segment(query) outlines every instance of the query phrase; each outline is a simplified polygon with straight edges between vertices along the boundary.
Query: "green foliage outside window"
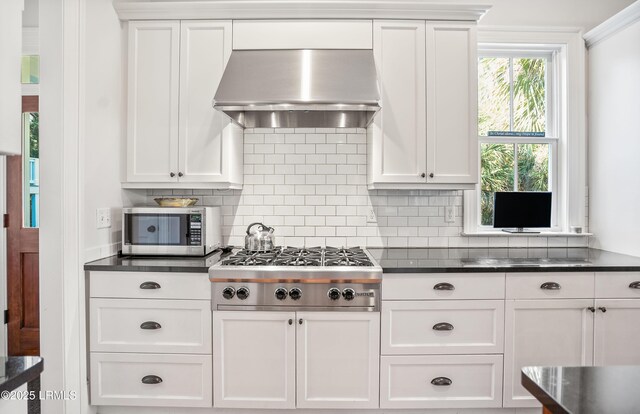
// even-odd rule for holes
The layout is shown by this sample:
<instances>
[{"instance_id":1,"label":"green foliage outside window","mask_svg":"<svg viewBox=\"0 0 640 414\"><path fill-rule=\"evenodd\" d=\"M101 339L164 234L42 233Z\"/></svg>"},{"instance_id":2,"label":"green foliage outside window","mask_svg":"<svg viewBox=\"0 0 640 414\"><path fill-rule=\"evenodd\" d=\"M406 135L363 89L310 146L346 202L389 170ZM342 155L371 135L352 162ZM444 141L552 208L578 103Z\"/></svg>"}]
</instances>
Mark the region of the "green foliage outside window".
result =
<instances>
[{"instance_id":1,"label":"green foliage outside window","mask_svg":"<svg viewBox=\"0 0 640 414\"><path fill-rule=\"evenodd\" d=\"M546 60L539 58L522 58L492 57L479 59L479 135L486 135L492 131L544 132L546 128ZM481 225L493 225L493 193L497 191L549 191L549 168L550 144L528 144L525 138L514 138L515 143L483 143L481 149Z\"/></svg>"}]
</instances>

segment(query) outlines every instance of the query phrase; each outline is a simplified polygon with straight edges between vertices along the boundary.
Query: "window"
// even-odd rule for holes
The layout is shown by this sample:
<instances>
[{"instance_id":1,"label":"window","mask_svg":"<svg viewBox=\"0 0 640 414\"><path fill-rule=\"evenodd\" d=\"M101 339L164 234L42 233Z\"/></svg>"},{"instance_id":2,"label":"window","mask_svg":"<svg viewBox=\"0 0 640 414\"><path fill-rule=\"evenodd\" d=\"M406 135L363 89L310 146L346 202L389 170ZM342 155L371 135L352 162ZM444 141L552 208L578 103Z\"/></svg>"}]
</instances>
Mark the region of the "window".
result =
<instances>
[{"instance_id":1,"label":"window","mask_svg":"<svg viewBox=\"0 0 640 414\"><path fill-rule=\"evenodd\" d=\"M507 235L493 229L489 220L492 214L491 193L499 189L536 191L547 189L553 193L552 229L542 230L544 234L566 236L571 226L586 226L586 192L585 45L581 33L571 29L559 29L551 31L547 28L488 28L478 30L479 122L480 181L475 190L466 190L464 198L464 235ZM482 206L484 199L484 218Z\"/></svg>"},{"instance_id":2,"label":"window","mask_svg":"<svg viewBox=\"0 0 640 414\"><path fill-rule=\"evenodd\" d=\"M555 84L556 74L555 50L551 49L492 46L480 47L478 63L478 127L480 151L480 182L477 194L477 222L480 228L493 227L493 199L495 191L549 191L553 192L552 227L558 227L558 199L557 160L559 135L557 126L558 118L554 101L556 94Z\"/></svg>"}]
</instances>

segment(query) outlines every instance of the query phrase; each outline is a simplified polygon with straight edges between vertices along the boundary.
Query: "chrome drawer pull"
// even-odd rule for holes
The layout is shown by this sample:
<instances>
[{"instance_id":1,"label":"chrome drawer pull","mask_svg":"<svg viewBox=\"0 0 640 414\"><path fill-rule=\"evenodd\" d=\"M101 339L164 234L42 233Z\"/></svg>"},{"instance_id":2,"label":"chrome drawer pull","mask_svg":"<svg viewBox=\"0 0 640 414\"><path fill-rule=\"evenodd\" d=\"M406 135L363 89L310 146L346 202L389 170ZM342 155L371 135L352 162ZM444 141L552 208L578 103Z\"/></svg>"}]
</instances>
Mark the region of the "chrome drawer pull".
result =
<instances>
[{"instance_id":1,"label":"chrome drawer pull","mask_svg":"<svg viewBox=\"0 0 640 414\"><path fill-rule=\"evenodd\" d=\"M157 323L159 322L149 321L145 321L147 322L143 322L140 326L141 329L150 330L154 330L159 329L161 328L161 324Z\"/></svg>"},{"instance_id":2,"label":"chrome drawer pull","mask_svg":"<svg viewBox=\"0 0 640 414\"><path fill-rule=\"evenodd\" d=\"M454 328L452 324L444 322L440 323L438 323L433 326L432 329L438 331L452 331Z\"/></svg>"},{"instance_id":3,"label":"chrome drawer pull","mask_svg":"<svg viewBox=\"0 0 640 414\"><path fill-rule=\"evenodd\" d=\"M143 377L141 381L144 384L159 384L163 382L162 378L158 376L154 375L147 375Z\"/></svg>"},{"instance_id":4,"label":"chrome drawer pull","mask_svg":"<svg viewBox=\"0 0 640 414\"><path fill-rule=\"evenodd\" d=\"M634 289L640 289L640 281L636 281L629 284L629 288Z\"/></svg>"},{"instance_id":5,"label":"chrome drawer pull","mask_svg":"<svg viewBox=\"0 0 640 414\"><path fill-rule=\"evenodd\" d=\"M560 284L559 284L555 282L544 282L540 287L541 289L546 290L560 290L561 288Z\"/></svg>"},{"instance_id":6,"label":"chrome drawer pull","mask_svg":"<svg viewBox=\"0 0 640 414\"><path fill-rule=\"evenodd\" d=\"M140 285L140 289L159 289L162 287L157 282L153 282L149 281L148 282L144 282Z\"/></svg>"},{"instance_id":7,"label":"chrome drawer pull","mask_svg":"<svg viewBox=\"0 0 640 414\"><path fill-rule=\"evenodd\" d=\"M434 285L433 289L436 290L446 290L450 291L455 290L455 288L452 284L444 282L445 283L439 283L435 285Z\"/></svg>"},{"instance_id":8,"label":"chrome drawer pull","mask_svg":"<svg viewBox=\"0 0 640 414\"><path fill-rule=\"evenodd\" d=\"M448 386L452 385L452 380L446 377L437 377L431 380L431 384L437 386Z\"/></svg>"}]
</instances>

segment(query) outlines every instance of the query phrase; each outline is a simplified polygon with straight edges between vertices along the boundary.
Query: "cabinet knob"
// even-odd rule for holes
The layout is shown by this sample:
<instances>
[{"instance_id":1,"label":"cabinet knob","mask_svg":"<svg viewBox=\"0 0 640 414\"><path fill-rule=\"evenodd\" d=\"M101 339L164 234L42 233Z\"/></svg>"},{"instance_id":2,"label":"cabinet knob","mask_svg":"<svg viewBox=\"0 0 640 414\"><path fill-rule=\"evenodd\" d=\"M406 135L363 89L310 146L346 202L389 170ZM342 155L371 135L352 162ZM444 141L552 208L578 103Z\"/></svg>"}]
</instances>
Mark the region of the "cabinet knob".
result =
<instances>
[{"instance_id":1,"label":"cabinet knob","mask_svg":"<svg viewBox=\"0 0 640 414\"><path fill-rule=\"evenodd\" d=\"M438 283L432 288L435 290L447 290L451 291L456 289L455 288L452 284L444 282L445 283Z\"/></svg>"},{"instance_id":2,"label":"cabinet knob","mask_svg":"<svg viewBox=\"0 0 640 414\"><path fill-rule=\"evenodd\" d=\"M424 174L423 172L421 175L422 178L425 178L426 176L425 172Z\"/></svg>"},{"instance_id":3,"label":"cabinet knob","mask_svg":"<svg viewBox=\"0 0 640 414\"><path fill-rule=\"evenodd\" d=\"M440 323L438 323L433 326L432 329L438 331L451 331L455 328L454 327L452 324L444 322Z\"/></svg>"},{"instance_id":4,"label":"cabinet knob","mask_svg":"<svg viewBox=\"0 0 640 414\"><path fill-rule=\"evenodd\" d=\"M293 319L289 319L288 322L289 325L292 325L293 323Z\"/></svg>"},{"instance_id":5,"label":"cabinet knob","mask_svg":"<svg viewBox=\"0 0 640 414\"><path fill-rule=\"evenodd\" d=\"M299 322L300 326L301 325L303 324L303 320L301 317L298 322Z\"/></svg>"},{"instance_id":6,"label":"cabinet knob","mask_svg":"<svg viewBox=\"0 0 640 414\"><path fill-rule=\"evenodd\" d=\"M629 288L634 289L640 289L640 281L635 281L629 284Z\"/></svg>"},{"instance_id":7,"label":"cabinet knob","mask_svg":"<svg viewBox=\"0 0 640 414\"><path fill-rule=\"evenodd\" d=\"M430 173L429 176L430 178L434 178L434 173Z\"/></svg>"},{"instance_id":8,"label":"cabinet knob","mask_svg":"<svg viewBox=\"0 0 640 414\"><path fill-rule=\"evenodd\" d=\"M587 307L587 310L592 311L590 312L595 313L595 307Z\"/></svg>"},{"instance_id":9,"label":"cabinet knob","mask_svg":"<svg viewBox=\"0 0 640 414\"><path fill-rule=\"evenodd\" d=\"M184 174L181 172L179 172L178 175L178 177L183 177Z\"/></svg>"},{"instance_id":10,"label":"cabinet knob","mask_svg":"<svg viewBox=\"0 0 640 414\"><path fill-rule=\"evenodd\" d=\"M172 177L175 177L175 173L174 172L170 172L169 176L170 174L170 177L174 178Z\"/></svg>"},{"instance_id":11,"label":"cabinet knob","mask_svg":"<svg viewBox=\"0 0 640 414\"><path fill-rule=\"evenodd\" d=\"M161 328L161 324L157 322L153 321L145 321L147 322L143 322L140 326L141 329L150 330L156 330Z\"/></svg>"},{"instance_id":12,"label":"cabinet knob","mask_svg":"<svg viewBox=\"0 0 640 414\"><path fill-rule=\"evenodd\" d=\"M431 380L431 384L435 385L436 386L449 386L452 384L452 380L446 377L437 377Z\"/></svg>"},{"instance_id":13,"label":"cabinet knob","mask_svg":"<svg viewBox=\"0 0 640 414\"><path fill-rule=\"evenodd\" d=\"M540 287L540 289L547 290L560 290L561 288L560 284L559 284L555 282L544 282Z\"/></svg>"},{"instance_id":14,"label":"cabinet knob","mask_svg":"<svg viewBox=\"0 0 640 414\"><path fill-rule=\"evenodd\" d=\"M141 289L146 289L144 290L151 289L159 289L162 287L157 282L147 281L148 282L144 282L138 287Z\"/></svg>"},{"instance_id":15,"label":"cabinet knob","mask_svg":"<svg viewBox=\"0 0 640 414\"><path fill-rule=\"evenodd\" d=\"M147 375L143 377L141 381L144 384L159 384L163 382L162 378L158 376L154 375Z\"/></svg>"},{"instance_id":16,"label":"cabinet knob","mask_svg":"<svg viewBox=\"0 0 640 414\"><path fill-rule=\"evenodd\" d=\"M608 310L607 309L606 307L598 307L599 310L604 313Z\"/></svg>"}]
</instances>

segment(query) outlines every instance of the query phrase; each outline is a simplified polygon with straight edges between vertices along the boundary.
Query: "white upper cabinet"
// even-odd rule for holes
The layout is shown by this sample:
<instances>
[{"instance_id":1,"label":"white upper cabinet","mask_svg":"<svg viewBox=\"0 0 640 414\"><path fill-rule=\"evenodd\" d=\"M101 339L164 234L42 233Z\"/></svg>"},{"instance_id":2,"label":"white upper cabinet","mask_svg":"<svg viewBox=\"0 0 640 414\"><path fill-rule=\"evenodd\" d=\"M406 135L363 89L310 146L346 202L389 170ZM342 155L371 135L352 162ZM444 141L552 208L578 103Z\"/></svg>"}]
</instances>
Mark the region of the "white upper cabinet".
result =
<instances>
[{"instance_id":1,"label":"white upper cabinet","mask_svg":"<svg viewBox=\"0 0 640 414\"><path fill-rule=\"evenodd\" d=\"M455 188L472 188L477 181L478 158L477 135L476 24L414 21L374 21L374 52L381 88L381 110L368 130L368 188Z\"/></svg>"},{"instance_id":2,"label":"white upper cabinet","mask_svg":"<svg viewBox=\"0 0 640 414\"><path fill-rule=\"evenodd\" d=\"M128 77L128 112L127 181L140 182L177 182L178 164L177 152L178 142L179 51L180 23L176 21L129 22Z\"/></svg>"},{"instance_id":3,"label":"white upper cabinet","mask_svg":"<svg viewBox=\"0 0 640 414\"><path fill-rule=\"evenodd\" d=\"M231 52L232 42L231 36L232 26L230 21L130 21L129 27L128 131L127 179L123 186L142 188L175 187L239 188L242 184L243 155L242 150L242 129L230 123L224 115L213 109L212 100Z\"/></svg>"},{"instance_id":4,"label":"white upper cabinet","mask_svg":"<svg viewBox=\"0 0 640 414\"><path fill-rule=\"evenodd\" d=\"M292 49L372 49L372 20L308 20L297 19L293 20L233 20L233 50L239 50Z\"/></svg>"},{"instance_id":5,"label":"white upper cabinet","mask_svg":"<svg viewBox=\"0 0 640 414\"><path fill-rule=\"evenodd\" d=\"M459 184L466 183L473 184L477 182L478 168L477 117L477 46L475 25L464 24L433 23L426 24L426 38L427 62L426 66L427 114L427 183Z\"/></svg>"},{"instance_id":6,"label":"white upper cabinet","mask_svg":"<svg viewBox=\"0 0 640 414\"><path fill-rule=\"evenodd\" d=\"M426 181L422 175L426 173L425 45L425 21L374 21L374 53L381 91L381 109L368 130L368 172L369 184L386 183L422 183Z\"/></svg>"}]
</instances>

